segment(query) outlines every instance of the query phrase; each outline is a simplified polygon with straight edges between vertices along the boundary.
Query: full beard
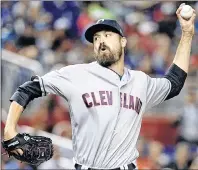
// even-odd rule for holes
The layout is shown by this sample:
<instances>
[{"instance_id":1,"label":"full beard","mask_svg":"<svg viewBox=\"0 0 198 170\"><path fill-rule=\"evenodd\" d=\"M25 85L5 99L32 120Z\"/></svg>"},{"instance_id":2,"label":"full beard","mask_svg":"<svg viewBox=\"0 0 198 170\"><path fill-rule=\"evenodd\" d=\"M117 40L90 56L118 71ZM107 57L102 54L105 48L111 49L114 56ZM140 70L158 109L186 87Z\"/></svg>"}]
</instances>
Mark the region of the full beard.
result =
<instances>
[{"instance_id":1,"label":"full beard","mask_svg":"<svg viewBox=\"0 0 198 170\"><path fill-rule=\"evenodd\" d=\"M108 47L105 52L102 52L100 49L97 55L95 55L95 58L98 63L102 66L104 67L108 67L112 65L113 64L114 64L120 60L122 53L121 49L120 49L116 52L115 53L111 52L111 51Z\"/></svg>"}]
</instances>

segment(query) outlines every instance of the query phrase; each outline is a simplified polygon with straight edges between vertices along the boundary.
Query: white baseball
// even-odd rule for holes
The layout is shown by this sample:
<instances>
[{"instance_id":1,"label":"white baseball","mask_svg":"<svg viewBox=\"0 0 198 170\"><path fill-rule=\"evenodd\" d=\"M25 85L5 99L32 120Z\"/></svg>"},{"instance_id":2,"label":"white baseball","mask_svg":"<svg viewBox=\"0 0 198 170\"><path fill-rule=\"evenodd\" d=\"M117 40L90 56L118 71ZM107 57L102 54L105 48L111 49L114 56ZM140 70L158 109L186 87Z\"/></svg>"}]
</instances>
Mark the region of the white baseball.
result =
<instances>
[{"instance_id":1,"label":"white baseball","mask_svg":"<svg viewBox=\"0 0 198 170\"><path fill-rule=\"evenodd\" d=\"M192 7L188 5L184 5L183 7L182 5L182 8L180 12L180 15L183 17L181 18L187 19L191 18L191 17L193 14L193 8Z\"/></svg>"}]
</instances>

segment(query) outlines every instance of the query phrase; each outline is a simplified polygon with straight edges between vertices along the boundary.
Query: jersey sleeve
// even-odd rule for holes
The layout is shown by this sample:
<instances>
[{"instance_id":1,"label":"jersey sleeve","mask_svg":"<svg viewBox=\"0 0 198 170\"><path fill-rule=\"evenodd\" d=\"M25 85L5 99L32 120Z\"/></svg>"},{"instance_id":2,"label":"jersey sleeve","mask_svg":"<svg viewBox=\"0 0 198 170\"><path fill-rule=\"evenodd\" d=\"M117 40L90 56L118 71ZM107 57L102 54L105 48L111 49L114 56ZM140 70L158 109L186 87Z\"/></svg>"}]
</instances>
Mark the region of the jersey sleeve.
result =
<instances>
[{"instance_id":1,"label":"jersey sleeve","mask_svg":"<svg viewBox=\"0 0 198 170\"><path fill-rule=\"evenodd\" d=\"M171 88L171 84L169 80L165 78L151 78L151 77L147 75L147 84L146 101L146 109L148 109L161 103L164 101L170 92Z\"/></svg>"},{"instance_id":2,"label":"jersey sleeve","mask_svg":"<svg viewBox=\"0 0 198 170\"><path fill-rule=\"evenodd\" d=\"M59 70L52 71L40 77L38 76L37 75L35 81L39 81L42 93L42 96L45 96L49 94L55 94L64 97L67 101L70 98L72 89L72 85L70 77L69 68L66 68L66 67Z\"/></svg>"}]
</instances>

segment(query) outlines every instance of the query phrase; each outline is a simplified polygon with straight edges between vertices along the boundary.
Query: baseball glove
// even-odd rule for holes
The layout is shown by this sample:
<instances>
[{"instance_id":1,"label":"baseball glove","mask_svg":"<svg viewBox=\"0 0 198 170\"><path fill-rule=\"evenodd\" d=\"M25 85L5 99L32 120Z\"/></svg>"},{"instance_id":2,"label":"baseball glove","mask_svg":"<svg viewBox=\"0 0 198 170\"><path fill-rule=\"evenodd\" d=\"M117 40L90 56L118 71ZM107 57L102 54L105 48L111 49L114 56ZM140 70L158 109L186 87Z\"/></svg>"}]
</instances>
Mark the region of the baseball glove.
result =
<instances>
[{"instance_id":1,"label":"baseball glove","mask_svg":"<svg viewBox=\"0 0 198 170\"><path fill-rule=\"evenodd\" d=\"M52 140L49 138L41 136L32 136L28 134L24 133L20 134L20 133L13 138L9 140L5 141L2 142L2 145L5 150L8 154L10 156L12 156L17 159L21 161L21 162L25 162L29 164L37 166L53 157L53 149ZM16 149L20 149L24 152L23 153L22 155L16 155L18 154L11 152Z\"/></svg>"}]
</instances>

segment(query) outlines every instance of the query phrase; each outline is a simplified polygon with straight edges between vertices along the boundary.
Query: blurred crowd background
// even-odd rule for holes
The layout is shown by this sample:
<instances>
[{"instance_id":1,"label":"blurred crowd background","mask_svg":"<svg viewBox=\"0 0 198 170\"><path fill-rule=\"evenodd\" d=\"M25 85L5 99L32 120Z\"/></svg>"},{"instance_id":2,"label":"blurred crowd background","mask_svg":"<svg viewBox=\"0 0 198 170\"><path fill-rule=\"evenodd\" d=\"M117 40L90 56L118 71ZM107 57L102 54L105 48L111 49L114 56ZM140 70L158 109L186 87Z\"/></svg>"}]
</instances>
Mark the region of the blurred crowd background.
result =
<instances>
[{"instance_id":1,"label":"blurred crowd background","mask_svg":"<svg viewBox=\"0 0 198 170\"><path fill-rule=\"evenodd\" d=\"M31 78L31 76L38 73L42 75L52 70L61 68L68 65L82 63L88 63L94 61L92 44L88 43L84 37L84 33L85 29L99 19L103 18L116 19L123 28L128 41L125 62L126 67L132 69L141 70L152 76L157 77L163 76L172 62L181 36L181 30L175 12L178 7L182 2L130 1L100 1L102 2L90 1L27 1L5 1L1 2L1 49L10 53L2 53L2 110L4 119L8 110L10 96L16 89L20 85ZM140 157L138 160L139 169L160 169L164 168L177 169L198 169L198 102L197 98L198 86L198 50L197 46L198 42L198 19L196 19L195 26L196 33L193 40L190 64L190 69L186 83L181 95L175 99L164 103L145 114L140 138L138 142L138 148L140 152ZM58 96L51 95L37 100L31 103L23 114L18 125L25 125L60 136L64 139L71 139L72 137L68 106L66 102ZM65 169L69 168L69 164L64 157L71 157L72 153L56 145L55 157L37 168L25 164L6 157L2 157L2 169ZM198 2L194 1L190 2L185 2L194 7L198 15ZM34 68L33 63L37 63L40 67ZM3 132L4 122L2 118L1 126Z\"/></svg>"}]
</instances>

